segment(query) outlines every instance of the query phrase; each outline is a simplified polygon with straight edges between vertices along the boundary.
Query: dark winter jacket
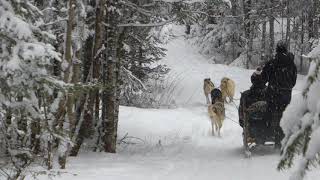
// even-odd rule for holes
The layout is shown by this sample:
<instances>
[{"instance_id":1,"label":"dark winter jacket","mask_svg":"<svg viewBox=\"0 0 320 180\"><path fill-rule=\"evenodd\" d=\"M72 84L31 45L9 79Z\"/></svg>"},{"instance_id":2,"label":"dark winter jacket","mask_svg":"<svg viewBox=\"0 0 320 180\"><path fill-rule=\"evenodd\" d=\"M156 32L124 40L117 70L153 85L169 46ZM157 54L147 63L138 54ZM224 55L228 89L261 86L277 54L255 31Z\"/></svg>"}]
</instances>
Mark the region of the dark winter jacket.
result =
<instances>
[{"instance_id":1,"label":"dark winter jacket","mask_svg":"<svg viewBox=\"0 0 320 180\"><path fill-rule=\"evenodd\" d=\"M275 58L265 64L262 71L262 75L263 81L268 82L268 86L266 92L268 104L270 104L275 108L281 111L283 111L286 106L290 103L292 90L296 83L297 75L297 69L294 63L294 56L292 53L282 52L278 52L275 57Z\"/></svg>"},{"instance_id":2,"label":"dark winter jacket","mask_svg":"<svg viewBox=\"0 0 320 180\"><path fill-rule=\"evenodd\" d=\"M258 72L259 74L258 75L257 72L255 72L253 73L251 77L251 81L252 85L250 89L255 90L261 90L266 88L266 84L265 86L266 83L263 77L262 78L261 72L262 71Z\"/></svg>"},{"instance_id":3,"label":"dark winter jacket","mask_svg":"<svg viewBox=\"0 0 320 180\"><path fill-rule=\"evenodd\" d=\"M267 88L270 88L278 90L289 90L291 91L294 86L295 86L297 77L297 71L296 67L294 63L294 57L292 53L277 53L277 54L274 59L266 63L262 71L262 77L264 81L269 83Z\"/></svg>"}]
</instances>

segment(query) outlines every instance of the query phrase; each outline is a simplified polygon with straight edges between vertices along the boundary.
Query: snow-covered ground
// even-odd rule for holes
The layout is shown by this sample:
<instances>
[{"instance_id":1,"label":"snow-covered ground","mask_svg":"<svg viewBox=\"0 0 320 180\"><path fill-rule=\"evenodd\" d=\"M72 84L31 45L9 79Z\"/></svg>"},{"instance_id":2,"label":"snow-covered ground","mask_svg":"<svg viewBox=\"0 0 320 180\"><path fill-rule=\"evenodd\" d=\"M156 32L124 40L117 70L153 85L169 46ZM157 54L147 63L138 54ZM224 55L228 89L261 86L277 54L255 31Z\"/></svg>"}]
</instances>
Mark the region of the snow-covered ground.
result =
<instances>
[{"instance_id":1,"label":"snow-covered ground","mask_svg":"<svg viewBox=\"0 0 320 180\"><path fill-rule=\"evenodd\" d=\"M123 180L127 179L148 180L205 180L209 179L226 180L281 180L288 179L290 171L286 172L278 172L276 168L279 158L279 152L275 152L272 147L256 149L250 159L243 156L241 129L237 123L238 116L236 107L232 104L226 105L226 119L223 126L222 137L214 137L210 135L210 124L202 88L204 78L210 77L216 86L224 75L236 81L236 99L240 98L240 92L247 89L250 85L250 76L252 72L241 68L213 64L198 53L196 48L189 45L182 35L167 44L168 53L166 58L163 62L171 68L169 79L176 81L173 96L178 107L174 109L142 109L131 107L120 107L119 139L127 134L129 138L123 140L137 143L133 145L120 144L116 154L82 152L79 157L69 159L67 170L60 176L53 178L61 180ZM313 172L308 175L307 180L313 180L319 179L320 173ZM300 93L302 77L299 77L298 83L293 94ZM237 99L236 104L240 103Z\"/></svg>"}]
</instances>

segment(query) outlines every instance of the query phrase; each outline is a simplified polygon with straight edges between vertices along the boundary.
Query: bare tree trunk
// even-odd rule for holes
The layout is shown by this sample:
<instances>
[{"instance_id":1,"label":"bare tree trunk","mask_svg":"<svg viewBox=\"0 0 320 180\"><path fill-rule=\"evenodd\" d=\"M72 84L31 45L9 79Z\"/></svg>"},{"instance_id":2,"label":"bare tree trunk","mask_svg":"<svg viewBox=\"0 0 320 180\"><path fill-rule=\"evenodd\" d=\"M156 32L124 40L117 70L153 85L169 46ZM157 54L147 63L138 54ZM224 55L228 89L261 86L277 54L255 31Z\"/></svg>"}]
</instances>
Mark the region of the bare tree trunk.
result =
<instances>
[{"instance_id":1,"label":"bare tree trunk","mask_svg":"<svg viewBox=\"0 0 320 180\"><path fill-rule=\"evenodd\" d=\"M51 170L53 167L53 156L52 152L53 150L52 145L52 141L50 141L52 140L48 141L47 148L47 156L45 157L46 161L46 165L48 170Z\"/></svg>"},{"instance_id":2,"label":"bare tree trunk","mask_svg":"<svg viewBox=\"0 0 320 180\"><path fill-rule=\"evenodd\" d=\"M116 92L115 83L115 72L116 66L115 68L116 56L116 48L113 46L117 45L117 39L116 35L115 28L111 30L108 31L113 31L112 34L108 32L108 39L109 43L113 45L108 47L109 51L107 65L106 79L110 86L110 87L107 91L105 96L106 100L106 119L104 120L105 124L104 147L104 151L106 152L115 153L116 151L116 132L115 125L116 127L114 115L115 111L115 90Z\"/></svg>"},{"instance_id":3,"label":"bare tree trunk","mask_svg":"<svg viewBox=\"0 0 320 180\"><path fill-rule=\"evenodd\" d=\"M275 39L274 41L274 19L272 11L274 2L274 0L270 0L270 4L271 4L269 8L271 9L271 11L269 15L269 44L268 55L268 59L271 59L273 57L274 43Z\"/></svg>"},{"instance_id":4,"label":"bare tree trunk","mask_svg":"<svg viewBox=\"0 0 320 180\"><path fill-rule=\"evenodd\" d=\"M124 57L123 42L125 37L126 29L127 28L120 28L119 32L120 32L117 50L117 58L115 76L115 81L116 79L115 86L115 111L114 115L115 127L115 135L116 135L114 144L115 143L116 144L118 128L119 115L120 97L121 90L120 87L121 75L120 75L122 64L122 60Z\"/></svg>"},{"instance_id":5,"label":"bare tree trunk","mask_svg":"<svg viewBox=\"0 0 320 180\"><path fill-rule=\"evenodd\" d=\"M287 48L289 52L290 50L290 39L291 41L290 36L290 30L291 26L290 15L290 11L289 7L290 9L289 2L291 0L287 0L286 3L287 13L286 11L287 21L286 25L287 23L286 32L286 38Z\"/></svg>"},{"instance_id":6,"label":"bare tree trunk","mask_svg":"<svg viewBox=\"0 0 320 180\"><path fill-rule=\"evenodd\" d=\"M310 7L308 13L308 18L307 16L308 20L308 46L306 50L308 52L310 52L312 49L312 47L315 35L313 34L315 34L314 29L314 24L315 12L315 1L313 1L310 5Z\"/></svg>"},{"instance_id":7,"label":"bare tree trunk","mask_svg":"<svg viewBox=\"0 0 320 180\"><path fill-rule=\"evenodd\" d=\"M266 56L265 58L266 54L266 31L267 25L266 27L267 23L265 19L262 25L262 33L261 48L261 60L263 64L266 60Z\"/></svg>"},{"instance_id":8,"label":"bare tree trunk","mask_svg":"<svg viewBox=\"0 0 320 180\"><path fill-rule=\"evenodd\" d=\"M119 15L114 12L109 12L108 17L108 24L110 25L107 32L107 39L105 43L108 42L109 46L106 45L107 49L108 49L106 71L107 69L106 76L106 82L108 82L108 89L105 93L106 113L105 119L103 119L104 135L103 139L104 147L104 152L115 153L116 151L117 134L118 118L118 108L117 95L118 77L117 77L120 70L120 66L118 64L120 59L119 55L120 47L122 47L122 41L119 39L123 31L123 28L116 28L119 19Z\"/></svg>"},{"instance_id":9,"label":"bare tree trunk","mask_svg":"<svg viewBox=\"0 0 320 180\"><path fill-rule=\"evenodd\" d=\"M48 122L50 121L47 114L48 114L47 111L48 107L47 106L47 98L43 93L42 99L43 97L43 108L45 117L45 121L42 124L44 130L48 132L45 132L49 134L48 138L47 136L47 141L45 147L46 148L45 151L46 154L45 157L44 157L47 168L49 170L53 168L53 154L52 156L53 147L52 149L53 139L54 139L52 133L49 131L53 128L49 126L52 124Z\"/></svg>"},{"instance_id":10,"label":"bare tree trunk","mask_svg":"<svg viewBox=\"0 0 320 180\"><path fill-rule=\"evenodd\" d=\"M31 148L34 154L38 154L40 151L40 141L39 137L41 129L40 122L40 120L38 119L31 121L31 135L30 139L31 143Z\"/></svg>"},{"instance_id":11,"label":"bare tree trunk","mask_svg":"<svg viewBox=\"0 0 320 180\"><path fill-rule=\"evenodd\" d=\"M301 17L301 30L300 34L301 38L300 51L300 72L304 71L303 70L303 57L302 57L304 50L304 20L305 22L304 12Z\"/></svg>"},{"instance_id":12,"label":"bare tree trunk","mask_svg":"<svg viewBox=\"0 0 320 180\"><path fill-rule=\"evenodd\" d=\"M319 39L319 29L320 17L313 17L316 19L314 23L314 35L315 39ZM314 9L315 15L319 14L318 10L319 12L320 1L318 0L314 0Z\"/></svg>"},{"instance_id":13,"label":"bare tree trunk","mask_svg":"<svg viewBox=\"0 0 320 180\"><path fill-rule=\"evenodd\" d=\"M67 28L65 44L65 47L64 58L66 62L67 60L68 66L64 73L64 82L70 82L71 72L72 66L72 35L73 25L75 9L75 0L69 0L69 6L68 4L69 9L68 14Z\"/></svg>"},{"instance_id":14,"label":"bare tree trunk","mask_svg":"<svg viewBox=\"0 0 320 180\"><path fill-rule=\"evenodd\" d=\"M64 77L64 82L68 83L71 81L70 78L72 75L73 62L72 61L72 33L74 21L75 12L76 4L75 0L69 0L69 4L67 29L66 35L65 50L65 61L67 61L68 65L68 67L65 72ZM66 127L69 132L69 137L72 137L72 130L75 124L75 115L73 111L74 99L74 97L72 93L68 93L66 97L66 113L67 117L64 121L65 123L67 118L69 125L70 126ZM69 142L65 142L68 140L60 140L59 145L59 155L58 159L59 163L61 169L65 169L69 148L70 145ZM62 128L59 130L63 131ZM61 123L61 127L63 126Z\"/></svg>"},{"instance_id":15,"label":"bare tree trunk","mask_svg":"<svg viewBox=\"0 0 320 180\"><path fill-rule=\"evenodd\" d=\"M81 146L82 142L82 141L77 140L80 138L77 138L83 134L78 134L82 131L80 131L83 121L83 114L82 112L87 95L85 93L81 92L75 92L72 94L73 100L73 105L75 109L74 115L75 121L73 125L72 123L71 134L71 139L74 144L71 148L69 156L76 156ZM75 65L74 63L73 71L72 84L76 84L80 82L81 69L80 68L80 63L76 63ZM75 52L75 56L76 56L78 61L80 60L81 56L81 51L84 49L80 48ZM88 130L91 127L87 126Z\"/></svg>"},{"instance_id":16,"label":"bare tree trunk","mask_svg":"<svg viewBox=\"0 0 320 180\"><path fill-rule=\"evenodd\" d=\"M106 109L105 129L104 144L104 151L106 152L115 153L116 151L116 135L115 126L116 126L114 117L115 109L115 75L114 71L115 69L116 53L116 49L110 47L110 53L113 53L108 56L107 72L107 76L106 78L108 83L110 83L110 87L109 89L106 93L106 104L107 102ZM110 39L110 44L116 43L114 42L116 41L111 40ZM110 38L116 39L116 37L110 37Z\"/></svg>"},{"instance_id":17,"label":"bare tree trunk","mask_svg":"<svg viewBox=\"0 0 320 180\"><path fill-rule=\"evenodd\" d=\"M249 70L250 66L251 65L252 65L253 50L253 46L254 32L254 23L253 20L250 24L250 32L249 41L249 45L248 49L249 51L248 56L249 54L248 59L247 67Z\"/></svg>"},{"instance_id":18,"label":"bare tree trunk","mask_svg":"<svg viewBox=\"0 0 320 180\"><path fill-rule=\"evenodd\" d=\"M283 11L281 11L281 40L285 39L284 38L284 30L283 25L284 27L284 23L283 16L284 18Z\"/></svg>"},{"instance_id":19,"label":"bare tree trunk","mask_svg":"<svg viewBox=\"0 0 320 180\"><path fill-rule=\"evenodd\" d=\"M237 17L236 19L237 11L237 1L235 0L231 0L232 9L231 10L233 18L233 22L232 20L233 25L234 29L233 27L232 40L231 39L232 47L232 60L235 60L237 57L236 46L237 48L237 35L238 37L237 32Z\"/></svg>"},{"instance_id":20,"label":"bare tree trunk","mask_svg":"<svg viewBox=\"0 0 320 180\"><path fill-rule=\"evenodd\" d=\"M252 33L254 32L249 32L252 30L251 25L252 27L252 23L250 17L250 13L249 15L251 4L252 6L251 0L243 0L242 3L243 3L244 21L244 26L246 42L246 49L247 55L246 68L249 69L249 64L251 63L252 53Z\"/></svg>"},{"instance_id":21,"label":"bare tree trunk","mask_svg":"<svg viewBox=\"0 0 320 180\"><path fill-rule=\"evenodd\" d=\"M100 0L98 5L97 8L97 12L95 28L95 33L96 31L93 52L94 57L93 58L93 79L97 81L100 77L100 66L101 62L102 52L101 53L104 38L104 34L103 30L105 29L103 26L103 22L105 21L106 15L105 8L106 0ZM95 98L94 103L95 101L94 116L94 120L96 123L99 119L100 101L99 90L96 90L94 93Z\"/></svg>"},{"instance_id":22,"label":"bare tree trunk","mask_svg":"<svg viewBox=\"0 0 320 180\"><path fill-rule=\"evenodd\" d=\"M294 55L298 52L297 49L297 44L298 44L297 42L300 34L299 33L299 24L301 24L297 22L296 17L293 17L293 23L291 35L293 40L295 41L292 51L294 54Z\"/></svg>"},{"instance_id":23,"label":"bare tree trunk","mask_svg":"<svg viewBox=\"0 0 320 180\"><path fill-rule=\"evenodd\" d=\"M85 81L90 81L95 82L99 80L100 76L100 62L102 57L102 53L104 50L102 49L103 39L104 39L103 24L106 15L105 10L105 5L106 1L104 0L100 0L96 7L95 30L95 35L93 41L92 57L90 57L91 60L90 71ZM99 107L100 103L99 90L92 90L89 94L89 98L87 98L87 102L84 108L84 114L83 119L84 117L83 123L87 125L92 126L97 123L97 122L99 118ZM80 136L77 141L77 145L73 151L73 155L77 154L84 138L82 134L82 132ZM84 128L80 128L80 131L84 132L86 127L82 127Z\"/></svg>"},{"instance_id":24,"label":"bare tree trunk","mask_svg":"<svg viewBox=\"0 0 320 180\"><path fill-rule=\"evenodd\" d=\"M8 132L11 127L10 127L12 123L12 111L10 107L8 107L8 109L4 112L6 112L5 117L5 124L6 136L7 142L6 140L6 152L5 152L7 155L10 154L10 144L12 144L7 141L10 141L11 141L12 137L11 138L11 133L8 133Z\"/></svg>"},{"instance_id":25,"label":"bare tree trunk","mask_svg":"<svg viewBox=\"0 0 320 180\"><path fill-rule=\"evenodd\" d=\"M83 66L82 72L83 76L82 77L82 82L87 83L90 79L91 81L92 71L92 64L93 60L92 59L94 55L93 54L94 36L89 36L84 45L84 49L83 47L84 52L84 56L82 58L82 68ZM94 18L92 17L87 17L90 18Z\"/></svg>"},{"instance_id":26,"label":"bare tree trunk","mask_svg":"<svg viewBox=\"0 0 320 180\"><path fill-rule=\"evenodd\" d=\"M79 151L84 139L92 133L94 121L98 121L99 115L99 107L100 101L99 94L99 90L93 90L88 93L84 95L79 106L79 111L84 111L79 117L78 132L77 137L74 137L75 141L75 146L73 147L70 156L76 156ZM100 73L100 62L102 57L103 51L102 47L104 36L103 29L103 23L105 19L105 0L100 0L98 5L96 7L95 31L95 35L92 43L86 42L94 46L93 47L93 51L91 58L90 67L91 65L90 71L86 78L85 83L93 79L93 82L95 82L99 79ZM92 114L95 110L95 115Z\"/></svg>"}]
</instances>

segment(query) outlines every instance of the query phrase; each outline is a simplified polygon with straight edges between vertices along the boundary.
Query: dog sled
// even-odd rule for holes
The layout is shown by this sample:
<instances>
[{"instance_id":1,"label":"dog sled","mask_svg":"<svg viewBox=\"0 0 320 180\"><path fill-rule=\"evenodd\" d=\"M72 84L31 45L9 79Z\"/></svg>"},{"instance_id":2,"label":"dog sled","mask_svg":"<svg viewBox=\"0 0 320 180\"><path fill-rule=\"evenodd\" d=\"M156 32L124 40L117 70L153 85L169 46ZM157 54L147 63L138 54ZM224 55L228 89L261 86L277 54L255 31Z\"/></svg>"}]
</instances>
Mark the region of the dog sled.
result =
<instances>
[{"instance_id":1,"label":"dog sled","mask_svg":"<svg viewBox=\"0 0 320 180\"><path fill-rule=\"evenodd\" d=\"M273 146L275 141L275 136L273 132L273 128L271 128L267 121L264 118L264 114L266 113L267 109L267 103L264 101L259 101L255 103L254 103L248 107L243 109L244 110L243 139L244 148L246 157L250 157L253 149L258 146Z\"/></svg>"}]
</instances>

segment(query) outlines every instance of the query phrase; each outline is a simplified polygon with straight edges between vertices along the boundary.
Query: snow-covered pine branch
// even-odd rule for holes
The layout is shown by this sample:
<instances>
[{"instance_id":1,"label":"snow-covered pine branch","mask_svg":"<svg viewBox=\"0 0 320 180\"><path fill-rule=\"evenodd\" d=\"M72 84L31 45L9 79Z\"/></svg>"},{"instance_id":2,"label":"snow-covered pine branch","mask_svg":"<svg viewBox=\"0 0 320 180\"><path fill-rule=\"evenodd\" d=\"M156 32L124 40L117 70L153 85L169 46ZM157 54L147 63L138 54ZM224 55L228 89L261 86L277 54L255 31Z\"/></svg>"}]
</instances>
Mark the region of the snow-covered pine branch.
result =
<instances>
[{"instance_id":1,"label":"snow-covered pine branch","mask_svg":"<svg viewBox=\"0 0 320 180\"><path fill-rule=\"evenodd\" d=\"M311 167L319 164L320 144L320 93L319 95L320 87L320 44L306 56L312 59L308 75L305 80L304 93L296 95L284 113L281 122L281 126L286 136L283 141L283 146L281 160L278 166L278 169L290 168L293 166L296 156L302 156L296 163L298 164L297 168L289 180L301 180L306 176L306 171L311 169Z\"/></svg>"},{"instance_id":2,"label":"snow-covered pine branch","mask_svg":"<svg viewBox=\"0 0 320 180\"><path fill-rule=\"evenodd\" d=\"M135 82L136 82L144 89L142 90L147 90L147 89L143 82L138 78L134 75L133 75L131 71L128 70L124 67L122 67L122 68L130 81L134 83Z\"/></svg>"},{"instance_id":3,"label":"snow-covered pine branch","mask_svg":"<svg viewBox=\"0 0 320 180\"><path fill-rule=\"evenodd\" d=\"M22 178L28 173L24 170L36 160L34 159L39 152L48 152L43 150L48 148L47 144L51 141L48 137L47 132L52 132L52 115L50 96L52 97L54 92L54 88L51 84L42 82L42 78L53 78L50 73L53 66L53 61L61 61L61 56L50 43L49 41L54 40L55 36L36 27L43 22L43 15L41 11L29 1L25 0L19 1L10 1L0 0L0 37L5 37L0 39L1 48L0 59L0 80L1 84L0 89L0 114L7 119L0 124L0 138L6 141L0 141L0 146L9 153L7 156L10 160L6 170L13 170L9 178Z\"/></svg>"}]
</instances>

